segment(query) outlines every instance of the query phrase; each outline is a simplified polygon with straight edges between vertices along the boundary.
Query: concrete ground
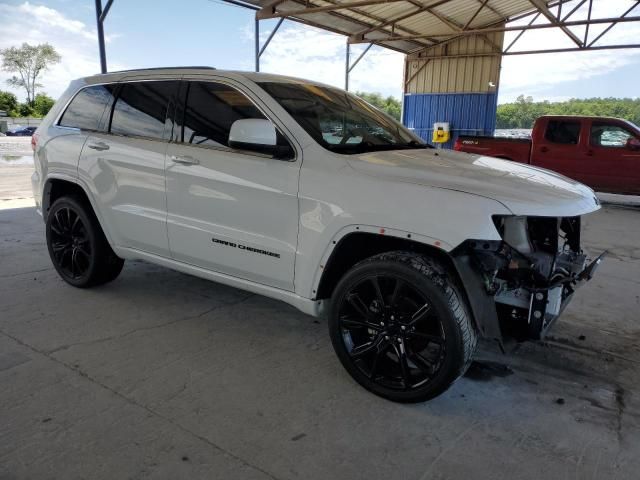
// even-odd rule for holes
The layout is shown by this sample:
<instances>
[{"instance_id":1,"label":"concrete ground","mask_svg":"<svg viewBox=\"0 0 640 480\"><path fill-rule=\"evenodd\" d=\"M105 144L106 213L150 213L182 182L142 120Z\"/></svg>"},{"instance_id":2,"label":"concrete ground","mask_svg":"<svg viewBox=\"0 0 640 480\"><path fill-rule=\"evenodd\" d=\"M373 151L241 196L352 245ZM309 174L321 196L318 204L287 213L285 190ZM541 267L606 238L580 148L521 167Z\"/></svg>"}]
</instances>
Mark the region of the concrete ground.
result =
<instances>
[{"instance_id":1,"label":"concrete ground","mask_svg":"<svg viewBox=\"0 0 640 480\"><path fill-rule=\"evenodd\" d=\"M34 169L30 137L6 137L0 137L0 209L25 207L34 205L32 194L32 189L30 179Z\"/></svg>"},{"instance_id":2,"label":"concrete ground","mask_svg":"<svg viewBox=\"0 0 640 480\"><path fill-rule=\"evenodd\" d=\"M304 315L282 303L141 262L128 262L121 276L110 285L88 290L73 289L58 278L47 256L42 222L32 208L6 208L0 212L0 479L90 478L95 479L189 478L254 479L539 479L543 478L636 479L640 468L640 324L640 210L608 206L587 218L583 242L595 253L607 248L611 252L594 279L580 291L546 342L522 345L506 357L484 344L470 372L441 397L420 405L396 405L369 394L351 380L332 352L325 322ZM1 169L0 192L6 177Z\"/></svg>"}]
</instances>

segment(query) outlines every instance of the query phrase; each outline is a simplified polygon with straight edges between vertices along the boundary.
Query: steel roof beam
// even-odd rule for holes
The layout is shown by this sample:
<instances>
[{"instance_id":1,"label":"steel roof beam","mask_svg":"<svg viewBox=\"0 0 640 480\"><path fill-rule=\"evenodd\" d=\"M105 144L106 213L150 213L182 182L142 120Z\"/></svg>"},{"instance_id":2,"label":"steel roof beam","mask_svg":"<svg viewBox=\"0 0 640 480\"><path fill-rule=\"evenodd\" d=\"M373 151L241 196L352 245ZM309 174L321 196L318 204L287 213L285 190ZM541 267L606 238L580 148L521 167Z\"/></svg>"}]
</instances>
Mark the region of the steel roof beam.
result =
<instances>
[{"instance_id":1,"label":"steel roof beam","mask_svg":"<svg viewBox=\"0 0 640 480\"><path fill-rule=\"evenodd\" d=\"M463 27L464 30L468 29L470 25L475 19L480 12L484 9L487 4L489 0L482 0L479 7L472 16Z\"/></svg>"},{"instance_id":2,"label":"steel roof beam","mask_svg":"<svg viewBox=\"0 0 640 480\"><path fill-rule=\"evenodd\" d=\"M330 12L347 9L389 3L407 2L409 0L359 0L359 1L321 6L317 6L288 11L279 12L275 10L275 7L263 8L257 12L256 17L259 19L265 19L287 17L306 15L318 13Z\"/></svg>"},{"instance_id":3,"label":"steel roof beam","mask_svg":"<svg viewBox=\"0 0 640 480\"><path fill-rule=\"evenodd\" d=\"M472 29L449 33L433 33L425 35L388 37L383 39L375 39L378 41L394 41L418 39L427 37L438 38L443 38L466 35L473 35L487 33L492 33L516 31L545 29L566 27L573 26L583 26L587 24L604 24L616 22L620 23L635 22L640 22L640 16L634 16L632 17L619 17L611 18L593 19L589 21L585 20L563 22L558 24L541 24L504 27Z\"/></svg>"},{"instance_id":4,"label":"steel roof beam","mask_svg":"<svg viewBox=\"0 0 640 480\"><path fill-rule=\"evenodd\" d=\"M585 28L584 38L583 42L583 46L587 46L588 38L589 34L590 24L588 23ZM591 19L593 3L593 0L589 0L589 5L588 9L587 20L590 21Z\"/></svg>"},{"instance_id":5,"label":"steel roof beam","mask_svg":"<svg viewBox=\"0 0 640 480\"><path fill-rule=\"evenodd\" d=\"M343 4L339 4L333 0L323 0L333 5L322 7L317 7L306 2L307 7L303 10L308 13L310 9L332 7L348 9L354 13L364 16L376 22L382 22L383 19L370 13L354 7L355 2L348 5ZM280 13L283 15L278 18L289 18L294 21L314 26L331 31L336 31L325 25L320 25L308 20L303 17L295 17L289 12L281 12L276 14L274 5L281 3L281 0L274 0L268 4L268 9L273 8L274 15L272 15L268 18L277 18ZM365 22L345 15L334 10L332 11L327 11L328 14L338 16L353 23L358 23L362 25L368 25ZM418 32L402 27L397 29L409 34L416 34ZM421 47L426 46L423 42L417 41L412 41L416 46ZM376 1L379 3L390 3L390 0L367 0L370 1ZM256 19L260 19L260 9L257 7ZM406 1L413 2L413 0L391 0L394 2ZM291 0L297 3L303 4L303 0ZM395 48L387 46L387 48L394 50ZM336 33L344 34L346 33L337 31ZM232 0L223 0L227 2ZM372 42L376 42L375 38Z\"/></svg>"},{"instance_id":6,"label":"steel roof beam","mask_svg":"<svg viewBox=\"0 0 640 480\"><path fill-rule=\"evenodd\" d=\"M587 0L581 0L578 4L574 6L574 7L562 20L563 22L568 20L575 12L585 4Z\"/></svg>"},{"instance_id":7,"label":"steel roof beam","mask_svg":"<svg viewBox=\"0 0 640 480\"><path fill-rule=\"evenodd\" d=\"M521 30L515 38L504 50L505 53L509 51L517 42L524 34L527 30ZM528 24L528 26L530 26L540 17L541 13L539 11L531 20Z\"/></svg>"},{"instance_id":8,"label":"steel roof beam","mask_svg":"<svg viewBox=\"0 0 640 480\"><path fill-rule=\"evenodd\" d=\"M374 31L379 31L398 22L423 12L427 11L427 9L436 7L449 2L453 0L438 0L429 5L418 8L409 12L406 12L392 19L386 21L379 25L367 28L354 33L349 38L349 43L359 43L363 36Z\"/></svg>"},{"instance_id":9,"label":"steel roof beam","mask_svg":"<svg viewBox=\"0 0 640 480\"><path fill-rule=\"evenodd\" d=\"M553 24L559 27L577 46L582 47L584 46L586 42L582 42L568 27L562 26L554 14L550 10L546 3L542 0L529 0L531 4L537 8L540 12L544 16Z\"/></svg>"},{"instance_id":10,"label":"steel roof beam","mask_svg":"<svg viewBox=\"0 0 640 480\"><path fill-rule=\"evenodd\" d=\"M425 11L429 13L456 32L462 31L464 29L463 25L456 22L448 17L433 10L433 7L428 7Z\"/></svg>"},{"instance_id":11,"label":"steel roof beam","mask_svg":"<svg viewBox=\"0 0 640 480\"><path fill-rule=\"evenodd\" d=\"M497 52L487 52L462 54L440 55L425 56L421 57L415 56L416 57L409 56L406 61L428 61L436 59L459 58L487 57L504 56L527 55L554 53L581 52L588 51L610 50L627 49L640 49L640 44L624 44L620 45L612 45L588 47L584 48L576 47L552 49L528 50L522 51L495 53Z\"/></svg>"},{"instance_id":12,"label":"steel roof beam","mask_svg":"<svg viewBox=\"0 0 640 480\"><path fill-rule=\"evenodd\" d=\"M101 13L99 19L100 22L104 22L105 19L112 5L113 1L114 0L108 0L107 3Z\"/></svg>"},{"instance_id":13,"label":"steel roof beam","mask_svg":"<svg viewBox=\"0 0 640 480\"><path fill-rule=\"evenodd\" d=\"M486 8L499 17L504 21L508 21L508 17L506 17L503 13L499 12L496 8L492 7L488 2L486 2L485 7ZM479 3L483 2L481 1L483 0L475 0Z\"/></svg>"},{"instance_id":14,"label":"steel roof beam","mask_svg":"<svg viewBox=\"0 0 640 480\"><path fill-rule=\"evenodd\" d=\"M616 21L612 23L605 29L594 39L586 46L588 47L592 47L595 42L596 42L612 29L615 25L619 23L620 22ZM633 10L639 5L640 5L640 0L638 0L626 11L621 15L621 18L626 18L629 13Z\"/></svg>"}]
</instances>

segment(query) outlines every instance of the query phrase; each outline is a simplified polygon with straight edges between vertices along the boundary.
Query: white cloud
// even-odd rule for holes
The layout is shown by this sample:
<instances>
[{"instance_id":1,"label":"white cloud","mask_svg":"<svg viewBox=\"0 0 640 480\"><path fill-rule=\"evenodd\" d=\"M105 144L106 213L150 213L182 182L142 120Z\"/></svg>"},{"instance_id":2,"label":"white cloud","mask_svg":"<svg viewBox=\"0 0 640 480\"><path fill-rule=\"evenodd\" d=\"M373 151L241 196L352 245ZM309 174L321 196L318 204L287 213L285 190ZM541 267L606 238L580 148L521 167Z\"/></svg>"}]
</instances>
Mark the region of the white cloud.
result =
<instances>
[{"instance_id":1,"label":"white cloud","mask_svg":"<svg viewBox=\"0 0 640 480\"><path fill-rule=\"evenodd\" d=\"M520 94L532 95L537 99L552 99L553 95L552 87L562 83L588 80L593 77L614 71L628 65L640 63L640 50L606 50L582 52L513 56L505 56L502 63L500 101L510 101ZM555 29L527 31L514 46L511 51L521 51L560 48L571 48L576 46L566 35ZM597 45L608 45L637 43L638 33L636 24L619 23L594 44ZM628 0L610 0L606 2L594 2L592 18L607 18L619 16L633 3ZM589 32L589 42L594 39L607 28L608 24L592 25ZM586 5L574 14L570 20L581 20L587 17ZM580 40L584 38L585 27L570 27ZM505 46L509 44L517 33L508 33L505 38ZM570 12L575 2L563 6L563 12ZM547 23L545 19L535 23Z\"/></svg>"},{"instance_id":2,"label":"white cloud","mask_svg":"<svg viewBox=\"0 0 640 480\"><path fill-rule=\"evenodd\" d=\"M72 79L100 72L96 31L80 21L73 19L50 7L25 2L16 7L0 3L0 49L20 45L24 42L34 45L47 42L53 46L62 57L61 62L45 72L40 81L44 86L43 91L56 99L64 90ZM0 89L10 89L5 80L13 75L0 70ZM23 100L26 94L21 90L12 90ZM116 34L106 37L107 43L120 35ZM117 70L124 66L110 64L110 69Z\"/></svg>"},{"instance_id":3,"label":"white cloud","mask_svg":"<svg viewBox=\"0 0 640 480\"><path fill-rule=\"evenodd\" d=\"M261 57L261 71L310 79L344 88L345 70L345 57L346 37L303 25L288 23L280 28ZM354 91L379 92L385 95L392 95L399 98L402 90L403 55L389 50L373 46L352 71L350 75L350 90ZM359 45L351 47L351 63L355 61L366 46ZM253 29L245 27L241 36L247 41L253 41ZM261 32L261 45L265 43L270 31ZM246 68L250 69L254 66L247 63Z\"/></svg>"}]
</instances>

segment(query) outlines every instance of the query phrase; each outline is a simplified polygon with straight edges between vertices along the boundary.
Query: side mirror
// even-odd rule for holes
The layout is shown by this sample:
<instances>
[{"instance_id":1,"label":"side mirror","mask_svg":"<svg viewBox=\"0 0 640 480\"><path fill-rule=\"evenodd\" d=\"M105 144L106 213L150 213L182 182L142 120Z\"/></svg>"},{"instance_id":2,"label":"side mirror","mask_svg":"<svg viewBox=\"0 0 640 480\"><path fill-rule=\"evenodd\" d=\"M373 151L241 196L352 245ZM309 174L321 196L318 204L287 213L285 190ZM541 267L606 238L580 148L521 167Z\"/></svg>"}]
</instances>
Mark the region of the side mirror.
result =
<instances>
[{"instance_id":1,"label":"side mirror","mask_svg":"<svg viewBox=\"0 0 640 480\"><path fill-rule=\"evenodd\" d=\"M238 119L232 125L230 131L228 143L231 148L256 152L271 155L277 158L291 158L293 152L290 146L281 146L277 145L277 133L273 123L265 119Z\"/></svg>"},{"instance_id":2,"label":"side mirror","mask_svg":"<svg viewBox=\"0 0 640 480\"><path fill-rule=\"evenodd\" d=\"M633 137L629 137L626 143L626 147L631 150L640 150L640 139Z\"/></svg>"}]
</instances>

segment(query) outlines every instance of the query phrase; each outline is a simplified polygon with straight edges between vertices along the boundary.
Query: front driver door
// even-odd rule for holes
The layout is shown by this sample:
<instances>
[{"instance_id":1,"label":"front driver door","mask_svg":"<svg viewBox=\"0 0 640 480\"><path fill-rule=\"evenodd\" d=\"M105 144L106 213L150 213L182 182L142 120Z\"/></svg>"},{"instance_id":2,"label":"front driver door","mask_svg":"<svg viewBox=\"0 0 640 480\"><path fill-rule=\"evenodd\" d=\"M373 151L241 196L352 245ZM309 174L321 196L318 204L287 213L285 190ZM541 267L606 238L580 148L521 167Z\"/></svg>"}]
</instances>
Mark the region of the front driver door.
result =
<instances>
[{"instance_id":1,"label":"front driver door","mask_svg":"<svg viewBox=\"0 0 640 480\"><path fill-rule=\"evenodd\" d=\"M593 165L593 176L599 178L600 188L604 191L615 193L623 193L636 194L640 193L640 150L630 149L627 143L630 138L636 138L634 134L627 128L614 121L608 120L593 120L590 130L589 146L586 153Z\"/></svg>"},{"instance_id":2,"label":"front driver door","mask_svg":"<svg viewBox=\"0 0 640 480\"><path fill-rule=\"evenodd\" d=\"M289 160L281 160L262 154L228 148L228 139L231 126L235 120L250 118L266 118L259 107L243 92L232 85L218 82L185 80L182 84L178 105L173 139L168 148L166 165L168 225L168 235L172 256L177 260L218 272L286 290L293 290L294 267L298 230L298 180L301 162L299 155Z\"/></svg>"}]
</instances>

